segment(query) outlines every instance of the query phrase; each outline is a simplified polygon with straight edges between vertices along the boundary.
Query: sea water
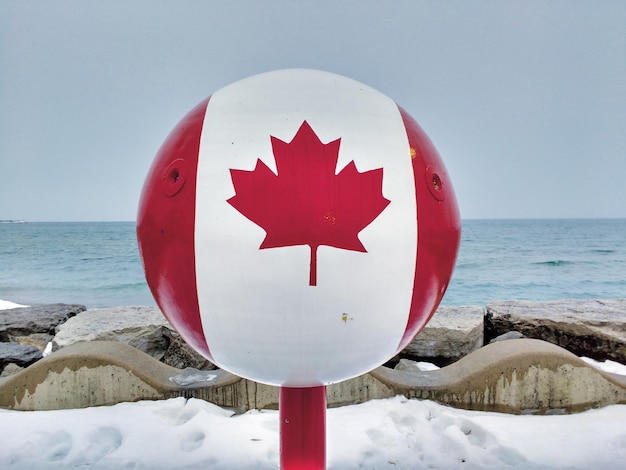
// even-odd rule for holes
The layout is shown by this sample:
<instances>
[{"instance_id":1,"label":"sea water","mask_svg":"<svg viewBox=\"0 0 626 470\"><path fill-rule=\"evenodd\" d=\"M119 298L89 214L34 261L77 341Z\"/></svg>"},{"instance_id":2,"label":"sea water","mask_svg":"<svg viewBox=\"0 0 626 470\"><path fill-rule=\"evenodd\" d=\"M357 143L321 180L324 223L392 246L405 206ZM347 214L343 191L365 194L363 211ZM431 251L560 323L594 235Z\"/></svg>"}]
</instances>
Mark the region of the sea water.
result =
<instances>
[{"instance_id":1,"label":"sea water","mask_svg":"<svg viewBox=\"0 0 626 470\"><path fill-rule=\"evenodd\" d=\"M449 305L484 305L491 300L545 300L607 298L626 298L626 219L538 219L534 220L463 220L461 245L452 279L442 303Z\"/></svg>"},{"instance_id":2,"label":"sea water","mask_svg":"<svg viewBox=\"0 0 626 470\"><path fill-rule=\"evenodd\" d=\"M456 266L442 305L484 305L492 300L514 299L543 300L626 297L626 219L542 219L538 220L464 220L462 226L462 238ZM0 223L0 299L31 305L45 303L79 303L91 308L124 305L156 305L146 284L139 256L134 222L30 223Z\"/></svg>"},{"instance_id":3,"label":"sea water","mask_svg":"<svg viewBox=\"0 0 626 470\"><path fill-rule=\"evenodd\" d=\"M0 223L0 299L28 305L47 303L77 303L92 307L101 307L123 305L155 305L146 283L139 256L135 232L135 224L130 222L44 223Z\"/></svg>"}]
</instances>

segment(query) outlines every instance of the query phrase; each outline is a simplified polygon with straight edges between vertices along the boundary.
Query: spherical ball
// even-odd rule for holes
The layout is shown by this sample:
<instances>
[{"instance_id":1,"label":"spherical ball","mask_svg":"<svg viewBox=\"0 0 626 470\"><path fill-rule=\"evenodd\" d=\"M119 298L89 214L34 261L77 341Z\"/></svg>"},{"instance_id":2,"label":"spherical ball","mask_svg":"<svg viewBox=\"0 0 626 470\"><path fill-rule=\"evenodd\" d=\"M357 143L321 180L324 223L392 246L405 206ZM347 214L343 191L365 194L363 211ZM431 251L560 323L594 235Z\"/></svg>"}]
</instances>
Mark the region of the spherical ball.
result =
<instances>
[{"instance_id":1,"label":"spherical ball","mask_svg":"<svg viewBox=\"0 0 626 470\"><path fill-rule=\"evenodd\" d=\"M452 184L443 163L432 143L412 117L387 96L354 80L326 72L298 69L277 71L250 77L221 89L190 111L169 135L157 155L145 181L138 212L137 232L146 278L157 303L172 325L190 345L218 366L240 376L267 384L289 387L310 387L338 382L366 373L396 355L425 326L444 294L453 269L460 238L460 220Z\"/></svg>"}]
</instances>

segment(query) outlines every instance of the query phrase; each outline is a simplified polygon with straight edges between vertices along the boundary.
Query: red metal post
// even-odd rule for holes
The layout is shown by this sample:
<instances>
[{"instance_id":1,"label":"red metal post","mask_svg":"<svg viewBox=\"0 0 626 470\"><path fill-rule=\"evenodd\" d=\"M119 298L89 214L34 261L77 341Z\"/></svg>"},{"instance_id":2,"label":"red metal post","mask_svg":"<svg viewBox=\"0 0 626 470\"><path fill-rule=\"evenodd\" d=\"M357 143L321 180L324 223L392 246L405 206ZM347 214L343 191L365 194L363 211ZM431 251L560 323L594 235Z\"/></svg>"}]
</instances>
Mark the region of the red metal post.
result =
<instances>
[{"instance_id":1,"label":"red metal post","mask_svg":"<svg viewBox=\"0 0 626 470\"><path fill-rule=\"evenodd\" d=\"M280 441L280 470L324 470L326 466L326 386L321 386L306 388L281 387L279 397Z\"/></svg>"}]
</instances>

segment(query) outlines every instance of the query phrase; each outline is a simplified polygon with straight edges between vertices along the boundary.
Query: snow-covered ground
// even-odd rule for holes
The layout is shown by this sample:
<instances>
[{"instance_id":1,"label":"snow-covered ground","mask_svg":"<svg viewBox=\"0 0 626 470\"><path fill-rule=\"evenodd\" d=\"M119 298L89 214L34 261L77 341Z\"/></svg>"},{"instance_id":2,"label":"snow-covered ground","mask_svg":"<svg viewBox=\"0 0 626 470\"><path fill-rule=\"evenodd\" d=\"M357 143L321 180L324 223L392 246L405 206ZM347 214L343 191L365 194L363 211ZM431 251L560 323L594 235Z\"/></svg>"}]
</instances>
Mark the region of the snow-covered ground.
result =
<instances>
[{"instance_id":1,"label":"snow-covered ground","mask_svg":"<svg viewBox=\"0 0 626 470\"><path fill-rule=\"evenodd\" d=\"M572 415L552 416L520 416L453 409L433 402L397 397L327 410L327 469L559 469L626 469L626 405L616 405ZM76 410L22 412L0 409L0 469L56 469L63 468L118 469L277 469L279 460L278 412L254 410L240 415L198 399L176 398L162 401L147 401ZM600 363L585 359L597 367L626 375L626 366L613 362Z\"/></svg>"},{"instance_id":2,"label":"snow-covered ground","mask_svg":"<svg viewBox=\"0 0 626 470\"><path fill-rule=\"evenodd\" d=\"M617 405L573 415L553 416L517 416L452 409L433 402L396 397L371 402L327 410L327 469L506 469L623 469L626 461L626 405ZM239 415L198 399L177 398L164 401L129 403L78 410L23 412L0 410L0 469L48 469L86 467L93 469L274 469L279 465L278 413L274 411L252 411Z\"/></svg>"}]
</instances>

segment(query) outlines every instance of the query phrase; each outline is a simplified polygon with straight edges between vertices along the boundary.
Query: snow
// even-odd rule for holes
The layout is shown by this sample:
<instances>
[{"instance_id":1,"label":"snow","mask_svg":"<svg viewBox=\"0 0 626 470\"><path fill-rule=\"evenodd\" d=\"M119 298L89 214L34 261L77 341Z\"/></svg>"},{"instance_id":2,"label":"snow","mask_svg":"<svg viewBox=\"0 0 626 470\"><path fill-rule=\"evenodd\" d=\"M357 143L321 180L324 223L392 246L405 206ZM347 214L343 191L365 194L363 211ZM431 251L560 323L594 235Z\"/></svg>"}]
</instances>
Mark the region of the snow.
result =
<instances>
[{"instance_id":1,"label":"snow","mask_svg":"<svg viewBox=\"0 0 626 470\"><path fill-rule=\"evenodd\" d=\"M13 302L0 299L0 310L13 309L13 308L28 307L25 305L21 305Z\"/></svg>"},{"instance_id":2,"label":"snow","mask_svg":"<svg viewBox=\"0 0 626 470\"><path fill-rule=\"evenodd\" d=\"M453 409L427 400L413 400L397 397L327 410L327 469L332 470L355 469L507 469L622 469L626 460L626 405L615 405L571 415L547 416L521 416ZM277 469L279 461L278 411L254 410L240 415L199 399L172 398L168 400L118 404L113 406L70 410L24 412L0 409L0 469L62 469L80 467L97 469ZM583 358L595 367L626 375L626 366L611 361L599 362ZM10 308L11 303L0 301L0 308ZM430 365L424 362L419 368L429 369ZM182 374L172 380L186 380ZM202 380L212 380L209 373Z\"/></svg>"},{"instance_id":3,"label":"snow","mask_svg":"<svg viewBox=\"0 0 626 470\"><path fill-rule=\"evenodd\" d=\"M581 357L582 360L595 367L606 372L622 375L626 375L626 365L619 363L614 361L608 360L601 362L595 360L587 357Z\"/></svg>"},{"instance_id":4,"label":"snow","mask_svg":"<svg viewBox=\"0 0 626 470\"><path fill-rule=\"evenodd\" d=\"M53 346L52 342L48 342L42 353L42 356L45 357L49 356L52 352Z\"/></svg>"},{"instance_id":5,"label":"snow","mask_svg":"<svg viewBox=\"0 0 626 470\"><path fill-rule=\"evenodd\" d=\"M610 469L622 468L626 453L626 405L616 405L572 415L550 416L520 416L459 410L422 400L410 400L398 397L327 410L327 469L409 469L432 468L497 469L510 468L541 469L556 468L579 469L597 468ZM0 410L0 468L28 469L35 468L55 469L87 466L91 469L276 469L279 461L278 411L255 411L239 415L198 399L175 398L162 401L146 401L75 410L24 412Z\"/></svg>"},{"instance_id":6,"label":"snow","mask_svg":"<svg viewBox=\"0 0 626 470\"><path fill-rule=\"evenodd\" d=\"M218 376L215 374L207 371L203 371L192 369L186 369L180 374L176 375L169 378L170 381L178 385L183 386L205 382L209 382L215 379Z\"/></svg>"},{"instance_id":7,"label":"snow","mask_svg":"<svg viewBox=\"0 0 626 470\"><path fill-rule=\"evenodd\" d=\"M430 371L439 369L439 367L434 364L427 362L420 361L415 363L416 368L421 371Z\"/></svg>"}]
</instances>

